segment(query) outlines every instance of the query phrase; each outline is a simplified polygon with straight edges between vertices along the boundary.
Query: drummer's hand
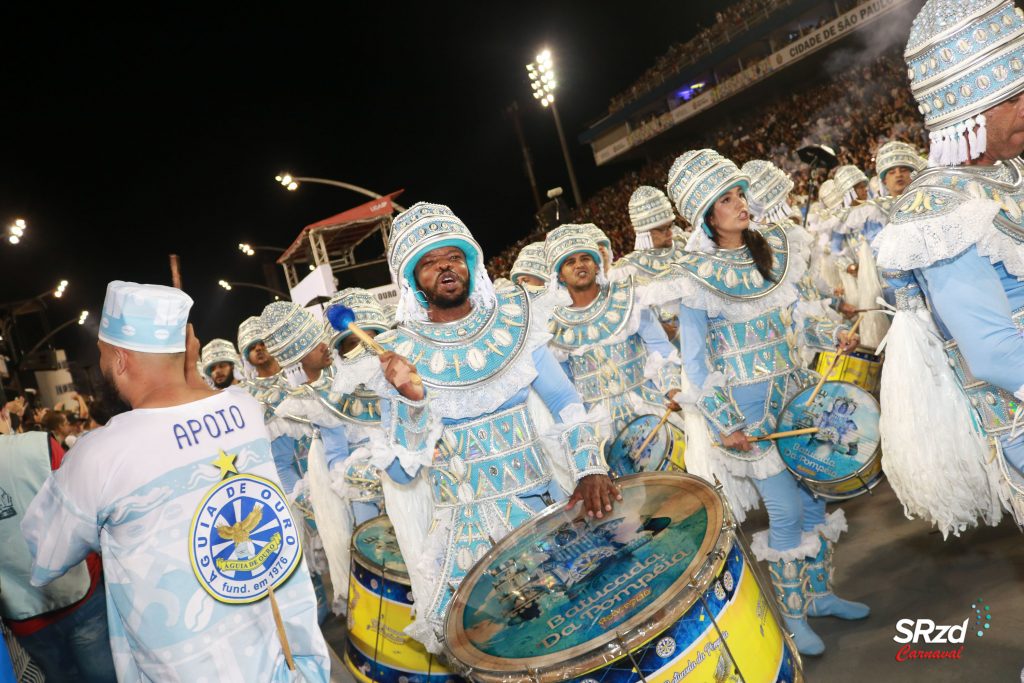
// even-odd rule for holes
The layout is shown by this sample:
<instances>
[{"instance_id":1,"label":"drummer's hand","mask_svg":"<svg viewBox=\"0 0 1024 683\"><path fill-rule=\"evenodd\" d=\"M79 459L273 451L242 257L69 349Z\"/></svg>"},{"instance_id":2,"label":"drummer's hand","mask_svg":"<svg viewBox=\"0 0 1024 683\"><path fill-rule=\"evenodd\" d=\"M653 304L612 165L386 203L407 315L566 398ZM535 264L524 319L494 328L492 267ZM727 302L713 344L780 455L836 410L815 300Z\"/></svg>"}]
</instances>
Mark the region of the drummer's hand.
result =
<instances>
[{"instance_id":1,"label":"drummer's hand","mask_svg":"<svg viewBox=\"0 0 1024 683\"><path fill-rule=\"evenodd\" d=\"M572 495L566 504L567 509L572 509L581 501L589 517L603 518L604 513L612 511L612 500L621 501L622 497L619 489L606 474L591 474L580 479Z\"/></svg>"},{"instance_id":2,"label":"drummer's hand","mask_svg":"<svg viewBox=\"0 0 1024 683\"><path fill-rule=\"evenodd\" d=\"M856 316L857 312L857 308L853 305L844 301L840 303L838 309L841 314L848 319L851 319Z\"/></svg>"},{"instance_id":3,"label":"drummer's hand","mask_svg":"<svg viewBox=\"0 0 1024 683\"><path fill-rule=\"evenodd\" d=\"M833 295L836 297L843 297L845 293L844 287L840 286L836 286L833 291Z\"/></svg>"},{"instance_id":4,"label":"drummer's hand","mask_svg":"<svg viewBox=\"0 0 1024 683\"><path fill-rule=\"evenodd\" d=\"M846 269L848 274L855 276L858 274L859 268L858 264L850 264Z\"/></svg>"},{"instance_id":5,"label":"drummer's hand","mask_svg":"<svg viewBox=\"0 0 1024 683\"><path fill-rule=\"evenodd\" d=\"M393 352L387 351L379 356L384 376L388 382L398 390L401 395L410 400L419 401L423 399L425 395L424 389L421 381L417 382L413 381L414 377L418 379L415 366L405 358Z\"/></svg>"},{"instance_id":6,"label":"drummer's hand","mask_svg":"<svg viewBox=\"0 0 1024 683\"><path fill-rule=\"evenodd\" d=\"M724 448L746 452L750 451L753 447L744 431L742 429L725 436L721 436L721 443Z\"/></svg>"},{"instance_id":7,"label":"drummer's hand","mask_svg":"<svg viewBox=\"0 0 1024 683\"><path fill-rule=\"evenodd\" d=\"M680 393L680 389L673 389L667 393L668 402L666 404L666 408L674 412L679 412L683 407L673 399Z\"/></svg>"},{"instance_id":8,"label":"drummer's hand","mask_svg":"<svg viewBox=\"0 0 1024 683\"><path fill-rule=\"evenodd\" d=\"M844 330L839 332L839 342L838 349L840 353L848 353L855 350L859 345L860 338L858 334L855 333L851 335L849 332Z\"/></svg>"}]
</instances>

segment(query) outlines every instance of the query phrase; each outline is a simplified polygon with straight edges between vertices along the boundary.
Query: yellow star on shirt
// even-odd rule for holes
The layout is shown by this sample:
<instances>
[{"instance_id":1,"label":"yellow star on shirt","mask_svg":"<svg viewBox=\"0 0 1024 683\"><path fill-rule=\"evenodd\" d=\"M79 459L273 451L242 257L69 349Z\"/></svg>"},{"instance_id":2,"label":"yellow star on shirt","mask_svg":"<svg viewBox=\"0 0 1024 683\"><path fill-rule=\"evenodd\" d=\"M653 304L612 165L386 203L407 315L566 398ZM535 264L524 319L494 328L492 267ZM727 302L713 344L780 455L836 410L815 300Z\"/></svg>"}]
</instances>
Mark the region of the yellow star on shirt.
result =
<instances>
[{"instance_id":1,"label":"yellow star on shirt","mask_svg":"<svg viewBox=\"0 0 1024 683\"><path fill-rule=\"evenodd\" d=\"M219 479L223 479L232 474L239 474L234 462L238 455L229 455L223 449L219 450L217 458L213 461L212 465L220 469L220 474Z\"/></svg>"}]
</instances>

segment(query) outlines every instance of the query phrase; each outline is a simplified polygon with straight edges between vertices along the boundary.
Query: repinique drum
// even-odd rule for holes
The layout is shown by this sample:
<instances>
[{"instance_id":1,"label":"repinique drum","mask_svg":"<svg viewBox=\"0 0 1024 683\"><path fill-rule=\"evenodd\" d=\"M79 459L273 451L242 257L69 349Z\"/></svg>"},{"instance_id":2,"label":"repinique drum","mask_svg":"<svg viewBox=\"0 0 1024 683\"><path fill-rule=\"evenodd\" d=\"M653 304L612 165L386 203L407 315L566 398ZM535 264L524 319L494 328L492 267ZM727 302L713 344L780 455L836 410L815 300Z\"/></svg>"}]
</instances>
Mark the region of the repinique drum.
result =
<instances>
[{"instance_id":1,"label":"repinique drum","mask_svg":"<svg viewBox=\"0 0 1024 683\"><path fill-rule=\"evenodd\" d=\"M825 382L810 406L806 404L814 388L806 388L791 399L780 414L776 431L787 431L818 426L818 433L777 439L776 443L780 454L788 469L813 493L828 500L843 500L868 492L881 481L882 475L879 427L880 408L877 400L860 386L844 382Z\"/></svg>"},{"instance_id":2,"label":"repinique drum","mask_svg":"<svg viewBox=\"0 0 1024 683\"><path fill-rule=\"evenodd\" d=\"M637 471L655 471L673 468L685 471L684 455L686 446L684 432L669 421L659 427L660 416L644 415L638 417L626 425L611 445L609 455L609 462L627 459L633 462ZM636 452L656 426L657 433L642 453Z\"/></svg>"},{"instance_id":3,"label":"repinique drum","mask_svg":"<svg viewBox=\"0 0 1024 683\"><path fill-rule=\"evenodd\" d=\"M468 679L490 683L569 681L604 683L739 680L754 683L803 681L800 660L772 601L757 578L755 565L736 533L732 516L720 493L704 480L684 473L641 473L618 479L623 498L604 519L589 518L581 508L567 510L564 505L552 506L499 541L470 571L453 597L445 623L445 643L453 666L462 666Z\"/></svg>"},{"instance_id":4,"label":"repinique drum","mask_svg":"<svg viewBox=\"0 0 1024 683\"><path fill-rule=\"evenodd\" d=\"M854 351L841 358L826 379L830 381L847 382L852 383L872 393L878 393L880 384L882 361L881 357L867 352L859 351ZM835 351L823 351L819 353L815 369L819 374L823 374L829 367L836 355Z\"/></svg>"},{"instance_id":5,"label":"repinique drum","mask_svg":"<svg viewBox=\"0 0 1024 683\"><path fill-rule=\"evenodd\" d=\"M411 612L413 602L408 574L390 520L385 516L380 516L359 525L353 533L351 575L349 583L348 632L344 661L356 679L364 683L461 683L462 679L454 674L419 643L402 632L413 620Z\"/></svg>"}]
</instances>

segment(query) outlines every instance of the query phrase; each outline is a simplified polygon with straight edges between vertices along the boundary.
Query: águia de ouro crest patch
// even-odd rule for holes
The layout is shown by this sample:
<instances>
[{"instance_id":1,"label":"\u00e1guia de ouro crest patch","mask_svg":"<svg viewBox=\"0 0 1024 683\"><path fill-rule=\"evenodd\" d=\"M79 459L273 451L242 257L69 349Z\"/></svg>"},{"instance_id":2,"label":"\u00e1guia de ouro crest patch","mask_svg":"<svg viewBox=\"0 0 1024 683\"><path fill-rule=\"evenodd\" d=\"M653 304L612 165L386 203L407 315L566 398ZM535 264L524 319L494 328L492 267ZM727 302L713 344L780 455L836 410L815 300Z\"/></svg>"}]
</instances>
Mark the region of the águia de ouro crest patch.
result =
<instances>
[{"instance_id":1,"label":"\u00e1guia de ouro crest patch","mask_svg":"<svg viewBox=\"0 0 1024 683\"><path fill-rule=\"evenodd\" d=\"M238 604L255 602L267 596L268 587L276 587L286 581L299 564L301 557L301 541L286 498L280 488L273 481L254 475L242 473L227 478L216 485L206 494L192 520L189 537L189 551L192 568L201 585L216 600L223 603Z\"/></svg>"}]
</instances>

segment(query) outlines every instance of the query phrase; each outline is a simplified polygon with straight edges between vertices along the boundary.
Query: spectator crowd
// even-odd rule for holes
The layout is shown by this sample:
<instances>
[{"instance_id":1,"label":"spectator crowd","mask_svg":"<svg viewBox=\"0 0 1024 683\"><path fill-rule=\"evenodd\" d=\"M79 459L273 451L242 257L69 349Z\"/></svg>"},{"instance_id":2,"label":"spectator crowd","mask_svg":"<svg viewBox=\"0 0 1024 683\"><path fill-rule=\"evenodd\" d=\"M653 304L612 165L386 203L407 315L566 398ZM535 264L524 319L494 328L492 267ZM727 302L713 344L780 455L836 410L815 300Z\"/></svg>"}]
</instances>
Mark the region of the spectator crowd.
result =
<instances>
[{"instance_id":1,"label":"spectator crowd","mask_svg":"<svg viewBox=\"0 0 1024 683\"><path fill-rule=\"evenodd\" d=\"M612 241L616 256L632 251L634 238L627 211L628 198L640 184L664 187L668 170L672 162L682 150L710 147L739 164L755 159L768 159L792 175L796 184L793 194L805 199L808 190L809 168L797 158L796 151L807 144L825 144L835 149L841 164L851 164L871 173L876 148L887 140L900 139L915 145L920 149L928 149L927 133L912 100L900 54L893 50L864 65L849 67L831 74L822 82L812 83L798 91L780 92L757 107L734 113L723 118L721 123L683 140L670 151L637 170L629 171L617 182L600 190L586 200L567 222L592 222L602 228ZM506 276L522 246L543 239L543 231L538 229L491 258L487 266L493 278Z\"/></svg>"},{"instance_id":2,"label":"spectator crowd","mask_svg":"<svg viewBox=\"0 0 1024 683\"><path fill-rule=\"evenodd\" d=\"M791 4L794 0L740 0L715 13L715 22L701 29L689 40L672 44L666 52L632 84L627 89L611 98L608 110L609 114L615 113L671 78L677 76L681 70L708 55L715 49L741 33L762 22L775 11ZM783 37L786 44L794 42L832 19L834 15L820 18L816 23L807 23ZM839 5L840 11L846 11L857 0L847 0Z\"/></svg>"}]
</instances>

